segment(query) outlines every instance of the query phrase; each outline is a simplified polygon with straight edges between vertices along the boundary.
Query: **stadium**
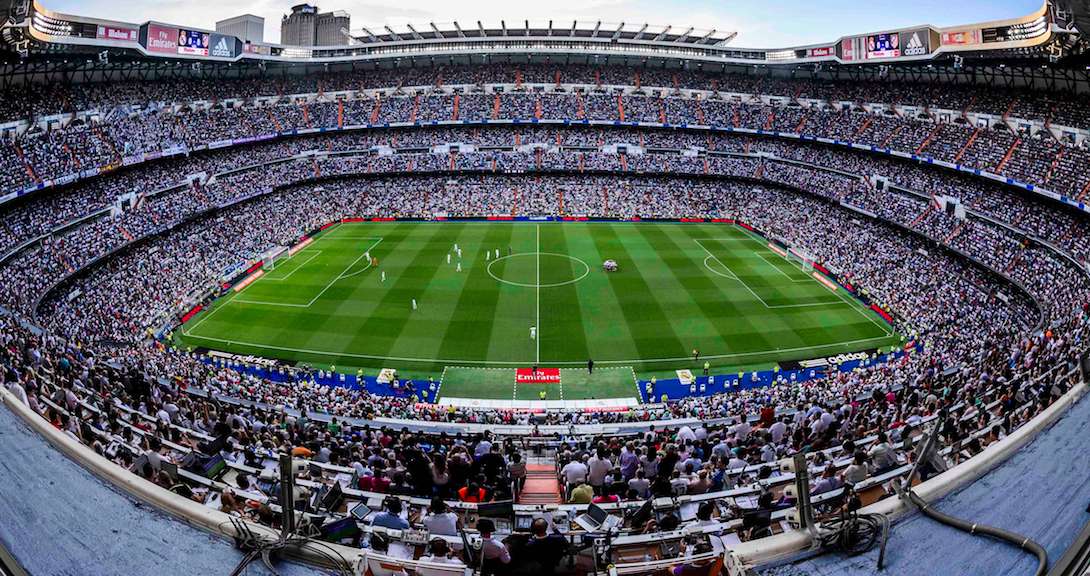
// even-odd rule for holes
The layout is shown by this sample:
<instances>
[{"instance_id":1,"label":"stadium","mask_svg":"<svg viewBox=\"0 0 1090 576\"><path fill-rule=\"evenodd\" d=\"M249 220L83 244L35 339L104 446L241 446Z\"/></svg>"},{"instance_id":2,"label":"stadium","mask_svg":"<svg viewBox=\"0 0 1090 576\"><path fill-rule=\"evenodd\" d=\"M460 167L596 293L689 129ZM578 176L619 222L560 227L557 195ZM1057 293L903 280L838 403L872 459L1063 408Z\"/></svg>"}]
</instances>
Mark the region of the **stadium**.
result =
<instances>
[{"instance_id":1,"label":"stadium","mask_svg":"<svg viewBox=\"0 0 1090 576\"><path fill-rule=\"evenodd\" d=\"M1047 0L1034 11L999 20L859 31L821 43L761 49L735 46L736 32L690 26L572 21L426 22L349 30L344 12L329 13L334 44L279 44L163 21L132 22L58 11L37 0L0 1L0 537L0 574L679 575L780 576L883 574L1081 575L1090 570L1090 400L1090 84L1090 8L1084 0ZM309 22L318 8L301 3L289 17Z\"/></svg>"}]
</instances>

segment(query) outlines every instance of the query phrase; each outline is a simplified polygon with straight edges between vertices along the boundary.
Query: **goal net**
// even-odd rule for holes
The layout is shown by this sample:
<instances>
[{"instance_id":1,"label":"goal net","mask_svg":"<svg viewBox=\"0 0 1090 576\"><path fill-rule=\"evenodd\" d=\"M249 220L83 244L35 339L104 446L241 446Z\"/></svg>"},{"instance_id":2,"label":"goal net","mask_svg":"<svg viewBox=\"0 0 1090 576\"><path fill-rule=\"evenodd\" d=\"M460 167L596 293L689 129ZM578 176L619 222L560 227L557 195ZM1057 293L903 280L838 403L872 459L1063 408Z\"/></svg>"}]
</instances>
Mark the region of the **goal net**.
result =
<instances>
[{"instance_id":1,"label":"goal net","mask_svg":"<svg viewBox=\"0 0 1090 576\"><path fill-rule=\"evenodd\" d=\"M791 248L786 251L786 260L794 265L804 272L809 273L814 270L814 259L808 252L795 248Z\"/></svg>"},{"instance_id":2,"label":"goal net","mask_svg":"<svg viewBox=\"0 0 1090 576\"><path fill-rule=\"evenodd\" d=\"M287 247L283 246L277 246L265 252L262 257L263 268L267 270L273 270L284 261L291 258L291 254Z\"/></svg>"}]
</instances>

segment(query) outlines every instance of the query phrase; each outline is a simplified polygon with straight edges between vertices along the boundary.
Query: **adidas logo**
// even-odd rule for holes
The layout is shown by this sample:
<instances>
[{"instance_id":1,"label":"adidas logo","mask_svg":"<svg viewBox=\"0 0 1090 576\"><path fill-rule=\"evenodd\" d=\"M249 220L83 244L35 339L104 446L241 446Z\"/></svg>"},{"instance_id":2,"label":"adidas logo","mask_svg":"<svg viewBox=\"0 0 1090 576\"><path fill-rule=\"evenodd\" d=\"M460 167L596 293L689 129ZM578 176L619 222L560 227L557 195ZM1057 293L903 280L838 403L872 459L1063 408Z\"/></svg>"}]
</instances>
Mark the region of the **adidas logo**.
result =
<instances>
[{"instance_id":1,"label":"adidas logo","mask_svg":"<svg viewBox=\"0 0 1090 576\"><path fill-rule=\"evenodd\" d=\"M212 55L219 57L230 57L234 56L233 51L228 45L227 38L225 37L221 37L218 43L212 48Z\"/></svg>"},{"instance_id":2,"label":"adidas logo","mask_svg":"<svg viewBox=\"0 0 1090 576\"><path fill-rule=\"evenodd\" d=\"M919 32L914 32L903 52L906 56L923 55L928 53L928 48L925 46L920 37Z\"/></svg>"}]
</instances>

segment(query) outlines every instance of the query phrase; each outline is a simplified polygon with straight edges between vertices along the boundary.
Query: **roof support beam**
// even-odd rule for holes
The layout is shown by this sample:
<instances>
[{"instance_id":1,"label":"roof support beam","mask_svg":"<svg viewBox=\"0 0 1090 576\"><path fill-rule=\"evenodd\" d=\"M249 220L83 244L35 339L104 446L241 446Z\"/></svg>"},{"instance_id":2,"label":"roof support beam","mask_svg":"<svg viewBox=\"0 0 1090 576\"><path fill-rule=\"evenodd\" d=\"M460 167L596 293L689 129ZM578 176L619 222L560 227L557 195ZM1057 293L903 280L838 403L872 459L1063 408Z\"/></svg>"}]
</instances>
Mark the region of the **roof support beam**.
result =
<instances>
[{"instance_id":1,"label":"roof support beam","mask_svg":"<svg viewBox=\"0 0 1090 576\"><path fill-rule=\"evenodd\" d=\"M402 41L402 37L400 36L390 28L391 27L387 25L383 27L385 28L385 29L391 36L393 38L397 41Z\"/></svg>"},{"instance_id":2,"label":"roof support beam","mask_svg":"<svg viewBox=\"0 0 1090 576\"><path fill-rule=\"evenodd\" d=\"M442 33L434 23L435 22L430 22L429 24L432 29L438 38L442 39L446 37L442 34Z\"/></svg>"},{"instance_id":3,"label":"roof support beam","mask_svg":"<svg viewBox=\"0 0 1090 576\"><path fill-rule=\"evenodd\" d=\"M601 23L600 19L596 24L591 35L591 37L597 37L601 24Z\"/></svg>"},{"instance_id":4,"label":"roof support beam","mask_svg":"<svg viewBox=\"0 0 1090 576\"><path fill-rule=\"evenodd\" d=\"M622 21L614 33L611 38L613 40L617 40L620 36L625 23Z\"/></svg>"},{"instance_id":5,"label":"roof support beam","mask_svg":"<svg viewBox=\"0 0 1090 576\"><path fill-rule=\"evenodd\" d=\"M467 37L461 28L460 25L456 20L453 24L457 32L459 37L463 38Z\"/></svg>"},{"instance_id":6,"label":"roof support beam","mask_svg":"<svg viewBox=\"0 0 1090 576\"><path fill-rule=\"evenodd\" d=\"M640 29L637 33L633 39L636 40L640 40L645 32L649 25L646 22Z\"/></svg>"},{"instance_id":7,"label":"roof support beam","mask_svg":"<svg viewBox=\"0 0 1090 576\"><path fill-rule=\"evenodd\" d=\"M675 42L680 43L684 42L689 36L689 35L694 29L695 28L691 27L688 29L681 35L675 40Z\"/></svg>"},{"instance_id":8,"label":"roof support beam","mask_svg":"<svg viewBox=\"0 0 1090 576\"><path fill-rule=\"evenodd\" d=\"M415 29L411 24L407 24L407 26L411 33L414 39L420 40L424 39L422 37Z\"/></svg>"},{"instance_id":9,"label":"roof support beam","mask_svg":"<svg viewBox=\"0 0 1090 576\"><path fill-rule=\"evenodd\" d=\"M661 41L672 28L673 27L668 25L663 31L654 37L653 41Z\"/></svg>"},{"instance_id":10,"label":"roof support beam","mask_svg":"<svg viewBox=\"0 0 1090 576\"><path fill-rule=\"evenodd\" d=\"M736 38L738 33L736 31L728 33L726 38L719 41L714 44L716 46L724 46Z\"/></svg>"}]
</instances>

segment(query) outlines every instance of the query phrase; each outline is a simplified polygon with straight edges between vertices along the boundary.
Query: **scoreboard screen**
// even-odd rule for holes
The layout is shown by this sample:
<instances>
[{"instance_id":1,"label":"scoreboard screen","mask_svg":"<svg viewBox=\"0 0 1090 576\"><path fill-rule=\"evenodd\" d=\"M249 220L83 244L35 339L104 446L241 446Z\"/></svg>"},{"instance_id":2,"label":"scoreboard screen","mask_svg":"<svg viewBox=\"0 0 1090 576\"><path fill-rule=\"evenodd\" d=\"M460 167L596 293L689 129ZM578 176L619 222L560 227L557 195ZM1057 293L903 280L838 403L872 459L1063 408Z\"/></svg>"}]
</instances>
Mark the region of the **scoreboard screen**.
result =
<instances>
[{"instance_id":1,"label":"scoreboard screen","mask_svg":"<svg viewBox=\"0 0 1090 576\"><path fill-rule=\"evenodd\" d=\"M209 56L209 33L181 29L183 30L179 30L178 49L179 54Z\"/></svg>"},{"instance_id":2,"label":"scoreboard screen","mask_svg":"<svg viewBox=\"0 0 1090 576\"><path fill-rule=\"evenodd\" d=\"M875 34L867 36L866 45L868 58L878 58L897 57L901 55L899 43L899 35L896 33L884 33L882 34Z\"/></svg>"}]
</instances>

